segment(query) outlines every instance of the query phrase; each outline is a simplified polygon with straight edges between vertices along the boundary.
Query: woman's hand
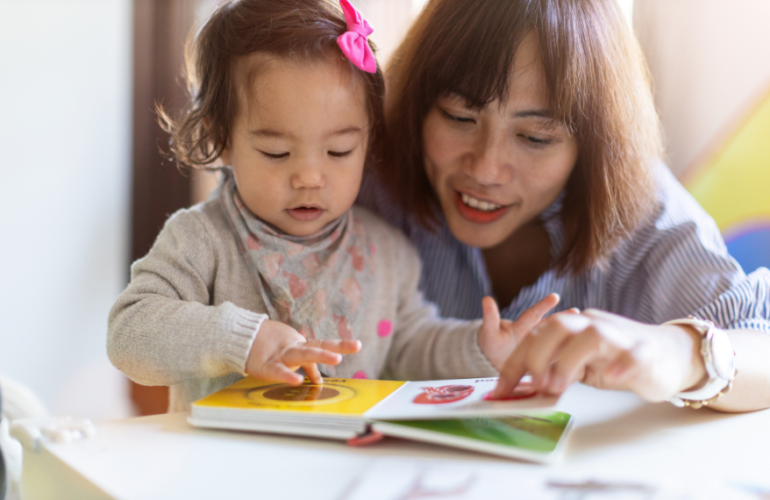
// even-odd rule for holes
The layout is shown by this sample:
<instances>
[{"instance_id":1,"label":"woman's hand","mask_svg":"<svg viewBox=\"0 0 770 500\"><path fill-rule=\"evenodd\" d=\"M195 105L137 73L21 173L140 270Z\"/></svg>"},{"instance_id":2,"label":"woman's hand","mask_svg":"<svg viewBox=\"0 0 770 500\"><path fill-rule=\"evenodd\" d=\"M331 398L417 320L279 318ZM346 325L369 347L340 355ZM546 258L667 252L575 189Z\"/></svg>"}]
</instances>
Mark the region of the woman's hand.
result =
<instances>
[{"instance_id":1,"label":"woman's hand","mask_svg":"<svg viewBox=\"0 0 770 500\"><path fill-rule=\"evenodd\" d=\"M479 344L482 351L489 361L497 370L501 370L505 361L521 339L525 337L532 328L539 323L545 314L558 304L560 298L558 294L552 293L521 314L516 321L501 320L497 304L492 297L484 297L482 301L483 315L483 322L479 334Z\"/></svg>"},{"instance_id":2,"label":"woman's hand","mask_svg":"<svg viewBox=\"0 0 770 500\"><path fill-rule=\"evenodd\" d=\"M293 328L278 321L267 320L262 323L251 349L246 366L246 374L259 379L296 384L303 383L303 377L295 371L301 366L310 380L315 384L321 384L323 380L316 363L335 365L341 362L343 354L354 354L362 348L359 340L307 340Z\"/></svg>"},{"instance_id":3,"label":"woman's hand","mask_svg":"<svg viewBox=\"0 0 770 500\"><path fill-rule=\"evenodd\" d=\"M504 363L498 384L492 394L496 399L507 396L527 372L531 374L535 385L539 390L556 395L561 394L568 386L577 381L602 389L630 390L650 401L660 401L699 384L706 374L700 353L700 335L690 328L670 325L662 326L643 324L620 316L597 310L587 310L580 314L554 314L537 325L519 344Z\"/></svg>"}]
</instances>

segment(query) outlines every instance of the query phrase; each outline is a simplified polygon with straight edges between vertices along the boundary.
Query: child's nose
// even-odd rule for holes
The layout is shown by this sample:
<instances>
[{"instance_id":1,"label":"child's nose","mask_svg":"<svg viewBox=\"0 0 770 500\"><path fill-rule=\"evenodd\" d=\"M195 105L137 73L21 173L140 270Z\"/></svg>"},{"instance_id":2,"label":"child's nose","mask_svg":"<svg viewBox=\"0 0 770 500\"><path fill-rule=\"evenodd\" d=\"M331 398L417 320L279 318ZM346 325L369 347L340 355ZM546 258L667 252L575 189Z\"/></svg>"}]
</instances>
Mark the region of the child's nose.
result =
<instances>
[{"instance_id":1,"label":"child's nose","mask_svg":"<svg viewBox=\"0 0 770 500\"><path fill-rule=\"evenodd\" d=\"M325 176L323 170L318 165L306 164L297 169L293 174L291 180L292 188L297 189L315 189L324 187L325 183Z\"/></svg>"}]
</instances>

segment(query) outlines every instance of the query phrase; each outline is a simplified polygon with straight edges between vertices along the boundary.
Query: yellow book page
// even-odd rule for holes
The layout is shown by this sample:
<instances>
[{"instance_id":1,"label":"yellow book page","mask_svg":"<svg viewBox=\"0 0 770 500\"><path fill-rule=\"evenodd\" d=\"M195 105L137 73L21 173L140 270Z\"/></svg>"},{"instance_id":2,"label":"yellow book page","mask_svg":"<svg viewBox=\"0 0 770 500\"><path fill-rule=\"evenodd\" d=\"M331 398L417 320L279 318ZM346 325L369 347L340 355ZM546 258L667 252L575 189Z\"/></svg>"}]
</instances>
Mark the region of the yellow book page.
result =
<instances>
[{"instance_id":1,"label":"yellow book page","mask_svg":"<svg viewBox=\"0 0 770 500\"><path fill-rule=\"evenodd\" d=\"M307 380L300 386L262 381L248 377L232 385L194 403L198 407L216 407L221 408L300 412L306 413L360 416L402 386L406 382L353 379L325 378L323 385L314 385Z\"/></svg>"}]
</instances>

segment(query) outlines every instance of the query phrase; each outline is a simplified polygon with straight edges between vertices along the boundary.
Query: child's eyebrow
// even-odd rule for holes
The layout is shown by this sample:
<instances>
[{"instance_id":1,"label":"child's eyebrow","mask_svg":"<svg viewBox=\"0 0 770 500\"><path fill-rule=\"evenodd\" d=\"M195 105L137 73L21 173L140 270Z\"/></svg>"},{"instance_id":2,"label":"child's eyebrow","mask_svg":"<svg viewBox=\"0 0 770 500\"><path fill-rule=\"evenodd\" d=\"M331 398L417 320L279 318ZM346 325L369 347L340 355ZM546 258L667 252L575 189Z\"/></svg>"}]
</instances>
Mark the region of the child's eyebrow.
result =
<instances>
[{"instance_id":1,"label":"child's eyebrow","mask_svg":"<svg viewBox=\"0 0 770 500\"><path fill-rule=\"evenodd\" d=\"M345 128L330 133L329 136L346 135L361 133L363 131L362 128L355 126Z\"/></svg>"},{"instance_id":2,"label":"child's eyebrow","mask_svg":"<svg viewBox=\"0 0 770 500\"><path fill-rule=\"evenodd\" d=\"M285 133L272 129L263 128L262 129L253 130L249 133L253 136L265 138L282 138L286 137L290 138L294 138L293 134ZM329 137L341 135L349 135L363 132L362 127L351 126L331 132L325 136Z\"/></svg>"},{"instance_id":3,"label":"child's eyebrow","mask_svg":"<svg viewBox=\"0 0 770 500\"><path fill-rule=\"evenodd\" d=\"M256 130L249 131L251 135L259 137L272 138L281 138L287 136L291 137L291 134L285 134L281 132L275 130L269 129L260 129Z\"/></svg>"}]
</instances>

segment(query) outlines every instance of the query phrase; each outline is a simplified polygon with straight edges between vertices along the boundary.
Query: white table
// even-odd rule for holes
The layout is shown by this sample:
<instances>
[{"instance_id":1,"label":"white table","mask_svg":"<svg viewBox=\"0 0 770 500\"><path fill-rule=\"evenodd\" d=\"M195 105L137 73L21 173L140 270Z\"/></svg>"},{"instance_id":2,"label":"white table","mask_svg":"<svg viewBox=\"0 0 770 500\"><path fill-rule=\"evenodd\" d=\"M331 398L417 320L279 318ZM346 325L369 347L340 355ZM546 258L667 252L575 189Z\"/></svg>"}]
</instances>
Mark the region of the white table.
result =
<instances>
[{"instance_id":1,"label":"white table","mask_svg":"<svg viewBox=\"0 0 770 500\"><path fill-rule=\"evenodd\" d=\"M441 447L391 439L363 448L352 448L335 441L196 429L187 424L183 413L98 423L96 438L65 444L46 444L37 453L25 449L24 466L25 500L49 498L149 500L153 499L300 498L304 500L375 498L391 499L406 498L385 490L396 488L398 481L413 481L425 471L459 478L465 473L474 483L460 494L448 498L551 498L555 499L674 498L770 498L770 411L731 415L705 410L679 409L667 404L647 404L631 394L596 390L576 384L565 393L557 408L575 416L575 427L562 463L551 466L536 465ZM550 481L579 483L592 480L655 486L657 494L621 492L588 495L562 491L556 486L544 487ZM692 486L696 491L690 495L668 495L673 490L688 490Z\"/></svg>"}]
</instances>

